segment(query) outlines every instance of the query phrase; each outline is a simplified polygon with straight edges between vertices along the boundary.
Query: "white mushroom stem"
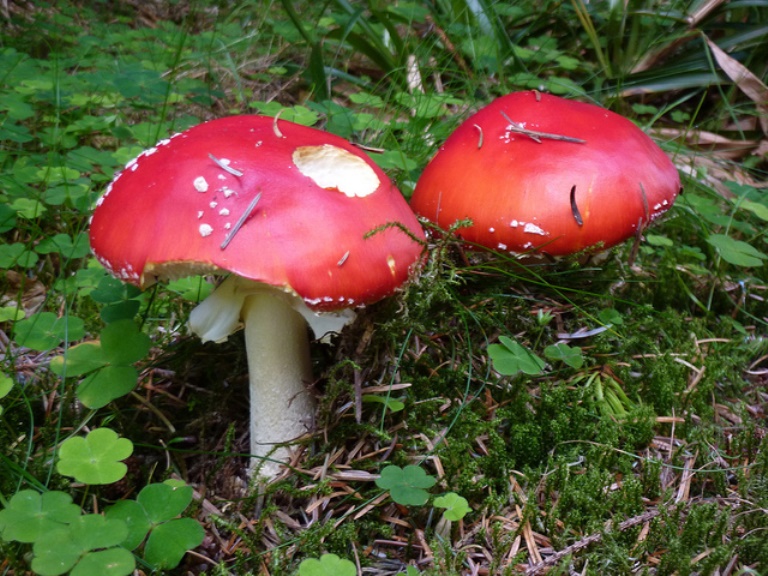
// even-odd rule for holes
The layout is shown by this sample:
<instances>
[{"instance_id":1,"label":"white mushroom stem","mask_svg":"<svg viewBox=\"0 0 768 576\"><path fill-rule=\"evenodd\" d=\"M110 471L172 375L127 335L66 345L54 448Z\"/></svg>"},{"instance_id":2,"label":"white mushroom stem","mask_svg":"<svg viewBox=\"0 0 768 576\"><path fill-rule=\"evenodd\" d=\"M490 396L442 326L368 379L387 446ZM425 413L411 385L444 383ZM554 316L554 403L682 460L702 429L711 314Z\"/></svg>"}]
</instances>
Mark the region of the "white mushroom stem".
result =
<instances>
[{"instance_id":1,"label":"white mushroom stem","mask_svg":"<svg viewBox=\"0 0 768 576\"><path fill-rule=\"evenodd\" d=\"M291 442L311 430L315 407L314 399L308 387L312 380L312 374L306 323L303 317L281 298L262 293L247 297L242 311L249 370L250 394L250 434L251 452L253 456L252 467L259 470L259 474L271 478L277 475L281 463L290 457L290 448L275 446Z\"/></svg>"},{"instance_id":2,"label":"white mushroom stem","mask_svg":"<svg viewBox=\"0 0 768 576\"><path fill-rule=\"evenodd\" d=\"M249 370L251 415L250 427L252 460L251 471L258 470L259 475L270 479L276 476L282 463L290 458L290 447L285 446L311 430L315 408L314 398L308 388L312 380L307 321L317 337L338 331L355 316L350 310L335 314L317 314L310 310L300 298L272 287L231 275L203 302L190 313L189 326L203 341L225 341L229 335L239 329L244 327Z\"/></svg>"}]
</instances>

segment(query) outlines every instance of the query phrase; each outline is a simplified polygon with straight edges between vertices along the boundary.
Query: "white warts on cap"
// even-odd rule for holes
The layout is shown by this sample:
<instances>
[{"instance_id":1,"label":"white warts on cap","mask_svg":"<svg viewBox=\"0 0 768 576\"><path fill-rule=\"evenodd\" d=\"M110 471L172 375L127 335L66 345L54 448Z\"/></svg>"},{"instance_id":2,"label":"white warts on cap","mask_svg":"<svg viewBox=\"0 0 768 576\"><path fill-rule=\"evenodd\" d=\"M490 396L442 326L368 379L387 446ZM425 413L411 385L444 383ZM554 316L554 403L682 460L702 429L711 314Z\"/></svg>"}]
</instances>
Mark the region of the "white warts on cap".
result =
<instances>
[{"instance_id":1,"label":"white warts on cap","mask_svg":"<svg viewBox=\"0 0 768 576\"><path fill-rule=\"evenodd\" d=\"M319 186L326 189L336 189L351 198L356 197L362 198L376 191L380 183L378 176L365 160L341 148L327 144L322 146L308 146L298 147L293 154L293 161L302 174L310 178Z\"/></svg>"},{"instance_id":2,"label":"white warts on cap","mask_svg":"<svg viewBox=\"0 0 768 576\"><path fill-rule=\"evenodd\" d=\"M202 237L206 237L210 235L213 231L213 227L208 224L204 223L199 226L199 232Z\"/></svg>"},{"instance_id":3,"label":"white warts on cap","mask_svg":"<svg viewBox=\"0 0 768 576\"><path fill-rule=\"evenodd\" d=\"M525 223L524 232L533 234L546 235L548 234L540 227L532 223Z\"/></svg>"},{"instance_id":4,"label":"white warts on cap","mask_svg":"<svg viewBox=\"0 0 768 576\"><path fill-rule=\"evenodd\" d=\"M208 189L208 183L202 175L194 179L193 184L195 188L198 192L206 192Z\"/></svg>"}]
</instances>

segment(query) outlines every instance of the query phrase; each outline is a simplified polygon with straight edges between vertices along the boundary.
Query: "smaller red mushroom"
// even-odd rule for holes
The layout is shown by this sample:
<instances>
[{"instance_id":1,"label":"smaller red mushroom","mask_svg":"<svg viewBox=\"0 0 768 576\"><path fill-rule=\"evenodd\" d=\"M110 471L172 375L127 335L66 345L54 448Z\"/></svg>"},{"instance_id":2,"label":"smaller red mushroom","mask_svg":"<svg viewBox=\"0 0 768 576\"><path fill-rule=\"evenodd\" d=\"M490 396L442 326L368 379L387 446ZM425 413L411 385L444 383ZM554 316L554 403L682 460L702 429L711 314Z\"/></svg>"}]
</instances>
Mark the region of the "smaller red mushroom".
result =
<instances>
[{"instance_id":1,"label":"smaller red mushroom","mask_svg":"<svg viewBox=\"0 0 768 576\"><path fill-rule=\"evenodd\" d=\"M404 199L380 168L359 149L340 137L289 122L258 116L236 116L203 123L175 136L142 153L114 179L96 207L90 228L91 247L104 268L123 280L144 287L158 281L195 274L232 273L190 316L190 327L205 341L222 341L240 327L245 330L251 389L251 452L262 476L273 477L290 454L285 445L311 430L315 403L308 388L312 381L307 322L317 337L339 330L353 315L351 310L392 294L407 280L421 253L422 228Z\"/></svg>"},{"instance_id":2,"label":"smaller red mushroom","mask_svg":"<svg viewBox=\"0 0 768 576\"><path fill-rule=\"evenodd\" d=\"M511 253L542 253L558 256L611 247L635 235L671 207L680 189L679 174L670 159L647 135L628 119L600 107L533 91L515 93L499 98L469 118L445 141L418 181L410 204L416 213L446 229L458 221L468 219L473 223L459 230L460 236L468 242Z\"/></svg>"}]
</instances>

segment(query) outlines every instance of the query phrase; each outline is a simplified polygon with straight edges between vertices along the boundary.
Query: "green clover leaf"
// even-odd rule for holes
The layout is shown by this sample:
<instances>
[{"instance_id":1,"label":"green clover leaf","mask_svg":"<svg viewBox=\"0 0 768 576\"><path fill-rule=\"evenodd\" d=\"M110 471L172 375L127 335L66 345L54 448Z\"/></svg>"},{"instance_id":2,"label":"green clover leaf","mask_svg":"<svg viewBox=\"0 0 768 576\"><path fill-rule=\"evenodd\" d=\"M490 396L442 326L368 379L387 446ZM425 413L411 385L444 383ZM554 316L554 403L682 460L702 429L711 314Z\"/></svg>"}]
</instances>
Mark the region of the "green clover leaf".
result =
<instances>
[{"instance_id":1,"label":"green clover leaf","mask_svg":"<svg viewBox=\"0 0 768 576\"><path fill-rule=\"evenodd\" d=\"M732 238L724 234L712 234L707 238L707 242L711 245L716 248L723 260L734 265L744 267L757 267L762 265L764 260L768 259L768 255L755 248L746 242Z\"/></svg>"},{"instance_id":2,"label":"green clover leaf","mask_svg":"<svg viewBox=\"0 0 768 576\"><path fill-rule=\"evenodd\" d=\"M13 387L14 383L13 379L3 373L0 373L0 400L9 394ZM0 404L0 416L3 412L3 408Z\"/></svg>"},{"instance_id":3,"label":"green clover leaf","mask_svg":"<svg viewBox=\"0 0 768 576\"><path fill-rule=\"evenodd\" d=\"M51 491L41 494L33 490L23 490L14 494L4 509L0 511L0 535L4 540L31 543L46 536L54 530L72 522L81 515L81 508L73 503L70 495L59 491Z\"/></svg>"},{"instance_id":4,"label":"green clover leaf","mask_svg":"<svg viewBox=\"0 0 768 576\"><path fill-rule=\"evenodd\" d=\"M199 523L190 518L175 518L186 509L192 499L192 489L182 482L170 480L160 484L151 484L143 488L135 501L129 500L120 501L106 510L106 518L122 520L128 528L128 534L122 545L129 550L137 549L149 534L144 550L144 558L156 568L171 569L178 565L186 551L199 545L204 537L204 532Z\"/></svg>"},{"instance_id":5,"label":"green clover leaf","mask_svg":"<svg viewBox=\"0 0 768 576\"><path fill-rule=\"evenodd\" d=\"M34 543L33 550L34 556L31 566L34 572L43 576L57 576L71 570L72 576L123 576L131 573L136 565L133 556L128 550L119 546L125 538L128 530L124 522L108 519L96 513L77 517L70 525L54 530Z\"/></svg>"},{"instance_id":6,"label":"green clover leaf","mask_svg":"<svg viewBox=\"0 0 768 576\"><path fill-rule=\"evenodd\" d=\"M86 437L72 437L62 443L59 454L60 459L57 465L57 469L61 475L74 477L77 481L92 485L113 483L123 478L127 471L127 466L121 461L129 457L133 451L133 444L127 438L119 438L116 432L108 428L93 429Z\"/></svg>"},{"instance_id":7,"label":"green clover leaf","mask_svg":"<svg viewBox=\"0 0 768 576\"><path fill-rule=\"evenodd\" d=\"M355 576L357 571L354 563L346 559L343 559L336 555L327 553L322 555L320 559L316 559L312 558L303 560L299 567L299 576Z\"/></svg>"},{"instance_id":8,"label":"green clover leaf","mask_svg":"<svg viewBox=\"0 0 768 576\"><path fill-rule=\"evenodd\" d=\"M504 336L500 336L499 340L502 344L492 344L488 346L488 352L493 363L493 367L502 375L513 375L521 372L531 375L537 375L541 373L545 365L544 361L529 350L513 340Z\"/></svg>"},{"instance_id":9,"label":"green clover leaf","mask_svg":"<svg viewBox=\"0 0 768 576\"><path fill-rule=\"evenodd\" d=\"M440 508L444 508L443 516L450 521L456 521L460 520L471 510L466 499L452 491L442 496L435 498L434 502L434 506Z\"/></svg>"},{"instance_id":10,"label":"green clover leaf","mask_svg":"<svg viewBox=\"0 0 768 576\"><path fill-rule=\"evenodd\" d=\"M432 487L436 483L436 479L428 474L419 466L409 465L402 468L391 464L383 469L380 476L376 481L378 487L389 491L392 498L396 503L404 505L423 505L428 500L429 496L427 489Z\"/></svg>"},{"instance_id":11,"label":"green clover leaf","mask_svg":"<svg viewBox=\"0 0 768 576\"><path fill-rule=\"evenodd\" d=\"M18 345L38 350L45 351L52 349L64 341L71 342L83 338L85 332L84 323L81 319L73 316L57 317L53 312L42 312L19 321L14 324L14 337Z\"/></svg>"},{"instance_id":12,"label":"green clover leaf","mask_svg":"<svg viewBox=\"0 0 768 576\"><path fill-rule=\"evenodd\" d=\"M86 407L94 409L99 408L128 393L135 387L139 374L132 365L143 358L149 350L151 342L148 336L140 331L133 320L123 319L107 325L102 332L100 342L88 342L71 347L65 355L53 358L50 363L51 371L65 378L89 374L81 383L76 392L79 399Z\"/></svg>"},{"instance_id":13,"label":"green clover leaf","mask_svg":"<svg viewBox=\"0 0 768 576\"><path fill-rule=\"evenodd\" d=\"M195 520L191 518L178 518L161 524L152 530L145 546L144 557L146 561L160 569L168 569L176 567L180 562L187 551L200 545L204 537L204 531L201 525Z\"/></svg>"},{"instance_id":14,"label":"green clover leaf","mask_svg":"<svg viewBox=\"0 0 768 576\"><path fill-rule=\"evenodd\" d=\"M549 346L544 350L544 354L549 360L560 361L573 368L578 369L583 365L584 359L581 348L577 347L572 347L562 342L555 345Z\"/></svg>"}]
</instances>

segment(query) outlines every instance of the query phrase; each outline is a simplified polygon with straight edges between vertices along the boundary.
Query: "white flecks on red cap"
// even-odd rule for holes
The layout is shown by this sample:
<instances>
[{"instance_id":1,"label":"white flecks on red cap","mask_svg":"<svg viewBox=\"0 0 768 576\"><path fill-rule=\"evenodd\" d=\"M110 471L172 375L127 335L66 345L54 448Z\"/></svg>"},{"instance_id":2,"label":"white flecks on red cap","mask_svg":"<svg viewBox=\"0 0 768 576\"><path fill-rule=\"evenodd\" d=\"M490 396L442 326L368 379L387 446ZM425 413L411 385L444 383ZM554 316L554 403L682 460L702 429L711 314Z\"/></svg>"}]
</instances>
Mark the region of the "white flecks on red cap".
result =
<instances>
[{"instance_id":1,"label":"white flecks on red cap","mask_svg":"<svg viewBox=\"0 0 768 576\"><path fill-rule=\"evenodd\" d=\"M206 180L203 176L199 176L194 179L193 184L195 189L199 192L205 192L208 190L209 186Z\"/></svg>"}]
</instances>

